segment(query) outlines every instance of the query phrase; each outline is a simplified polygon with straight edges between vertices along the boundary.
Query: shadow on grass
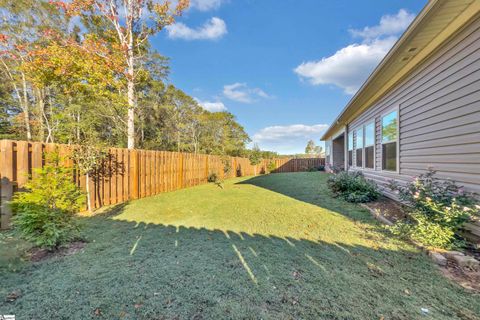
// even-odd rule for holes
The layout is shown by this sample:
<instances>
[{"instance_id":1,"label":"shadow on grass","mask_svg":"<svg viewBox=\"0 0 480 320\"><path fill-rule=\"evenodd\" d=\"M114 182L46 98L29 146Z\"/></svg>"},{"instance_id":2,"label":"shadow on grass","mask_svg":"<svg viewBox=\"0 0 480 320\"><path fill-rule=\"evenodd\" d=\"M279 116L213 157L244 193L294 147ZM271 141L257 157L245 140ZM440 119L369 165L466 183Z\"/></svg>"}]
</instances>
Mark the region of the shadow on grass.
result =
<instances>
[{"instance_id":1,"label":"shadow on grass","mask_svg":"<svg viewBox=\"0 0 480 320\"><path fill-rule=\"evenodd\" d=\"M254 177L237 183L241 185L244 184L251 185L269 190L289 197L310 204L326 209L344 216L353 220L371 224L373 226L380 225L371 217L366 209L361 208L357 205L338 199L334 198L331 192L328 188L326 182L330 174L322 172L303 172L301 173L287 173L263 175ZM311 179L311 175L315 175L317 179Z\"/></svg>"},{"instance_id":2,"label":"shadow on grass","mask_svg":"<svg viewBox=\"0 0 480 320\"><path fill-rule=\"evenodd\" d=\"M414 319L421 316L420 308L428 308L433 319L475 319L475 314L480 314L478 296L469 295L439 276L434 268L421 254L406 250L398 250L266 236L262 235L121 221L112 219L124 209L117 205L103 215L84 219L86 239L91 240L83 252L33 265L19 273L1 274L0 279L0 314L16 314L19 319L85 319L92 318L119 319L213 319L238 318L289 319L293 318L316 319ZM9 303L2 298L14 290L21 292L21 297Z\"/></svg>"}]
</instances>

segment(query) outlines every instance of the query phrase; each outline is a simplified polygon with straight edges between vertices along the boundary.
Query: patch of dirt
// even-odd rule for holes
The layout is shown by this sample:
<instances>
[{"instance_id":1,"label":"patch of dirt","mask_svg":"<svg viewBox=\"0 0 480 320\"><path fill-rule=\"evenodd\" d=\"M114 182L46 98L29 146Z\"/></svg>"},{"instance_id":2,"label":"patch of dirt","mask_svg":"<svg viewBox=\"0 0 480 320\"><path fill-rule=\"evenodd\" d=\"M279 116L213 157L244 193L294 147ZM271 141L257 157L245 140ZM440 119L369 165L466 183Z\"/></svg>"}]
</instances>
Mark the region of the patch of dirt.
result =
<instances>
[{"instance_id":1,"label":"patch of dirt","mask_svg":"<svg viewBox=\"0 0 480 320\"><path fill-rule=\"evenodd\" d=\"M31 261L37 262L49 259L55 257L69 256L83 250L87 243L83 241L76 241L66 245L53 250L51 250L35 247L28 251L28 256Z\"/></svg>"},{"instance_id":2,"label":"patch of dirt","mask_svg":"<svg viewBox=\"0 0 480 320\"><path fill-rule=\"evenodd\" d=\"M465 268L462 268L452 261L448 260L446 267L439 267L444 276L450 279L465 288L465 289L480 293L480 270L477 271Z\"/></svg>"},{"instance_id":3,"label":"patch of dirt","mask_svg":"<svg viewBox=\"0 0 480 320\"><path fill-rule=\"evenodd\" d=\"M381 215L390 221L394 222L394 223L405 218L406 214L401 204L389 198L385 197L380 197L377 201L366 203L364 204L369 208L381 213Z\"/></svg>"}]
</instances>

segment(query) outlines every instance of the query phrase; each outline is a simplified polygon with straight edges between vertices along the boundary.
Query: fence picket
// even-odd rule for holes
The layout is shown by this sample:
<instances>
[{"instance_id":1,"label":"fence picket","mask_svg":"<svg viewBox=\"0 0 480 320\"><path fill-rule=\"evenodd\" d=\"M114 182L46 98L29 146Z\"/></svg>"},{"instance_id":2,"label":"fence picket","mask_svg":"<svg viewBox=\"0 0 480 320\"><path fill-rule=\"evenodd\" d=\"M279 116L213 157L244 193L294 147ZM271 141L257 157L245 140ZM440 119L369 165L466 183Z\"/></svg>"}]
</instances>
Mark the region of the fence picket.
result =
<instances>
[{"instance_id":1,"label":"fence picket","mask_svg":"<svg viewBox=\"0 0 480 320\"><path fill-rule=\"evenodd\" d=\"M264 160L256 166L252 166L247 158L233 157L227 158L213 155L193 154L179 152L136 150L130 150L112 147L109 151L110 155L97 175L92 175L88 181L90 192L91 204L93 208L98 208L140 198L206 183L210 174L215 173L221 178L225 178L258 174L267 170L271 161L275 162L276 168L275 172L289 172L306 170L310 167L324 165L324 159L317 158L307 159L281 159ZM11 212L8 203L17 189L23 187L28 180L35 177L35 169L42 168L45 163L45 153L57 151L62 158L62 165L74 168L73 180L82 190L86 191L86 176L79 173L70 156L74 150L74 146L35 142L4 140L0 140L0 176L1 180L0 189L0 228L8 228L11 216ZM231 165L230 172L224 172L224 160Z\"/></svg>"}]
</instances>

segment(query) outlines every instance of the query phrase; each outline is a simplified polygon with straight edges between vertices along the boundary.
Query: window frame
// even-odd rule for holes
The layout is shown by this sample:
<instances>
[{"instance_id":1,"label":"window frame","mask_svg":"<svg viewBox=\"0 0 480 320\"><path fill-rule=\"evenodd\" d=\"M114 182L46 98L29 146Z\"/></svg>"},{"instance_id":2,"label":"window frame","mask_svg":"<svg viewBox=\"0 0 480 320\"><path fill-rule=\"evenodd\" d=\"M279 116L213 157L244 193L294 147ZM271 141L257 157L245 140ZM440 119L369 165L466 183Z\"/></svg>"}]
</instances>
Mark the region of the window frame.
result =
<instances>
[{"instance_id":1,"label":"window frame","mask_svg":"<svg viewBox=\"0 0 480 320\"><path fill-rule=\"evenodd\" d=\"M399 158L400 154L400 148L399 144L400 140L400 108L398 104L397 106L389 109L381 114L380 120L381 128L381 153L380 157L381 161L380 171L387 173L393 173L400 174L400 163ZM393 112L397 112L397 130L396 139L386 142L383 141L383 118ZM384 159L383 145L389 143L393 143L391 142L396 142L396 170L389 170L383 169L383 157Z\"/></svg>"},{"instance_id":2,"label":"window frame","mask_svg":"<svg viewBox=\"0 0 480 320\"><path fill-rule=\"evenodd\" d=\"M364 127L362 124L355 129L353 130L354 134L354 143L355 147L354 149L355 159L354 164L352 160L352 162L354 165L353 167L360 169L364 169L364 153L365 139L364 141L365 135ZM362 151L362 166L358 166L357 163L357 150L358 150L361 149ZM361 130L362 130L362 148L358 148L358 131Z\"/></svg>"},{"instance_id":3,"label":"window frame","mask_svg":"<svg viewBox=\"0 0 480 320\"><path fill-rule=\"evenodd\" d=\"M364 169L367 170L375 171L376 169L376 139L376 118L369 119L371 120L365 122L363 126L364 130L364 149L363 154L364 160L363 158ZM366 147L371 147L369 146L373 146L373 168L370 168L365 165L365 157L366 153L365 151ZM367 146L366 143L366 126L373 124L373 144Z\"/></svg>"},{"instance_id":4,"label":"window frame","mask_svg":"<svg viewBox=\"0 0 480 320\"><path fill-rule=\"evenodd\" d=\"M331 149L331 145L330 141L327 141L325 144L325 162L330 164L331 162L330 163Z\"/></svg>"},{"instance_id":5,"label":"window frame","mask_svg":"<svg viewBox=\"0 0 480 320\"><path fill-rule=\"evenodd\" d=\"M355 148L354 147L355 143L353 131L348 130L347 133L347 158L347 168L353 168L355 163L354 162L354 152ZM350 165L350 158L349 154L351 150L352 153L352 162ZM352 142L350 146L350 144L350 134L352 138ZM351 149L349 148L351 147Z\"/></svg>"}]
</instances>

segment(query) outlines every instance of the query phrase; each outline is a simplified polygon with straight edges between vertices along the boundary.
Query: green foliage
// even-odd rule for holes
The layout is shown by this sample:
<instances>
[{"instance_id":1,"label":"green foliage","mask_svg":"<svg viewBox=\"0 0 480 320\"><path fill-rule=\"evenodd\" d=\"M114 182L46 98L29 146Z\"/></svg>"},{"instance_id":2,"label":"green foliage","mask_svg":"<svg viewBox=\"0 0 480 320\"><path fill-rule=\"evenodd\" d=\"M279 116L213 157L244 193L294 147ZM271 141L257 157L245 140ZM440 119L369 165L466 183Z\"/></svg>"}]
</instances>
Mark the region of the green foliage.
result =
<instances>
[{"instance_id":1,"label":"green foliage","mask_svg":"<svg viewBox=\"0 0 480 320\"><path fill-rule=\"evenodd\" d=\"M231 174L232 170L232 167L230 159L227 157L222 157L222 161L223 165L224 176L227 177Z\"/></svg>"},{"instance_id":2,"label":"green foliage","mask_svg":"<svg viewBox=\"0 0 480 320\"><path fill-rule=\"evenodd\" d=\"M338 196L349 202L358 203L370 202L377 199L380 195L380 193L376 184L366 179L361 172L355 172L351 173L347 172L340 172L340 173L330 176L327 182L328 186L336 196Z\"/></svg>"},{"instance_id":3,"label":"green foliage","mask_svg":"<svg viewBox=\"0 0 480 320\"><path fill-rule=\"evenodd\" d=\"M80 209L84 202L84 196L77 186L72 181L72 170L61 166L59 157L56 153L48 154L47 163L42 169L33 170L34 178L25 185L26 192L20 192L16 193L12 202L12 207L15 213L12 221L14 225L25 239L32 242L36 245L41 247L52 248L73 240L78 236L78 227L74 220L74 214Z\"/></svg>"},{"instance_id":4,"label":"green foliage","mask_svg":"<svg viewBox=\"0 0 480 320\"><path fill-rule=\"evenodd\" d=\"M368 225L374 220L361 208L339 199L332 199L325 183L329 176L319 173L288 173L228 180L222 191L212 184L166 193L133 201L109 212L116 215L98 215L84 219L83 234L91 240L86 250L69 257L27 266L20 272L0 271L0 310L14 314L20 319L120 319L156 319L160 318L181 319L201 318L206 319L242 318L249 319L347 319L351 320L380 319L473 320L480 314L479 295L460 288L439 273L426 255L412 246ZM0 240L0 264L11 244ZM4 298L13 291L20 291L22 296L13 303ZM430 309L429 316L422 316L419 309L424 306ZM161 284L169 284L165 290L158 289ZM258 285L253 284L251 274L257 279ZM228 292L242 292L233 297ZM79 303L67 303L73 298Z\"/></svg>"},{"instance_id":5,"label":"green foliage","mask_svg":"<svg viewBox=\"0 0 480 320\"><path fill-rule=\"evenodd\" d=\"M413 181L404 186L392 181L389 188L398 192L400 199L409 204L411 212L406 220L398 222L392 229L395 234L412 239L421 243L426 246L449 249L463 245L463 241L456 236L457 231L468 221L474 216L479 214L480 209L473 194L464 191L462 187L457 186L454 182L447 180L441 180L435 177L436 172L430 169L428 172L419 176Z\"/></svg>"},{"instance_id":6,"label":"green foliage","mask_svg":"<svg viewBox=\"0 0 480 320\"><path fill-rule=\"evenodd\" d=\"M320 155L322 151L322 147L321 146L317 146L313 140L309 140L305 149L305 155L310 155L308 156L316 155Z\"/></svg>"},{"instance_id":7,"label":"green foliage","mask_svg":"<svg viewBox=\"0 0 480 320\"><path fill-rule=\"evenodd\" d=\"M127 134L127 81L124 48L111 21L112 15L104 16L93 7L83 13L81 19L73 19L57 6L61 1L18 0L14 1L0 1L0 9L5 23L0 23L0 57L4 63L0 63L0 137L22 140L26 138L27 123L31 126L32 140L59 143L76 144L95 139L113 147L125 147ZM145 37L135 48L135 94L138 105L135 109L135 139L137 148L222 155L241 156L245 151L250 137L230 112L207 112L195 99L173 85L167 85L165 80L168 74L168 59L154 51L145 33ZM146 14L129 16L139 20L136 28L143 24ZM146 12L153 8L144 1L137 1ZM148 28L132 32L135 40L140 36L137 32L146 32ZM114 22L124 23L124 17ZM28 101L24 103L24 90ZM87 7L93 4L82 1ZM117 0L111 3L117 5Z\"/></svg>"},{"instance_id":8,"label":"green foliage","mask_svg":"<svg viewBox=\"0 0 480 320\"><path fill-rule=\"evenodd\" d=\"M207 179L207 181L211 183L215 183L219 182L220 179L219 178L217 174L218 173L213 172L211 173L210 173Z\"/></svg>"},{"instance_id":9,"label":"green foliage","mask_svg":"<svg viewBox=\"0 0 480 320\"><path fill-rule=\"evenodd\" d=\"M321 165L319 166L313 166L308 168L307 171L310 172L321 171L325 171L325 166Z\"/></svg>"},{"instance_id":10,"label":"green foliage","mask_svg":"<svg viewBox=\"0 0 480 320\"><path fill-rule=\"evenodd\" d=\"M275 163L274 161L270 161L269 163L268 161L267 167L267 171L270 173L274 172L277 168Z\"/></svg>"},{"instance_id":11,"label":"green foliage","mask_svg":"<svg viewBox=\"0 0 480 320\"><path fill-rule=\"evenodd\" d=\"M255 144L251 151L249 155L249 158L251 165L255 165L259 164L262 160L261 150L257 144Z\"/></svg>"}]
</instances>

